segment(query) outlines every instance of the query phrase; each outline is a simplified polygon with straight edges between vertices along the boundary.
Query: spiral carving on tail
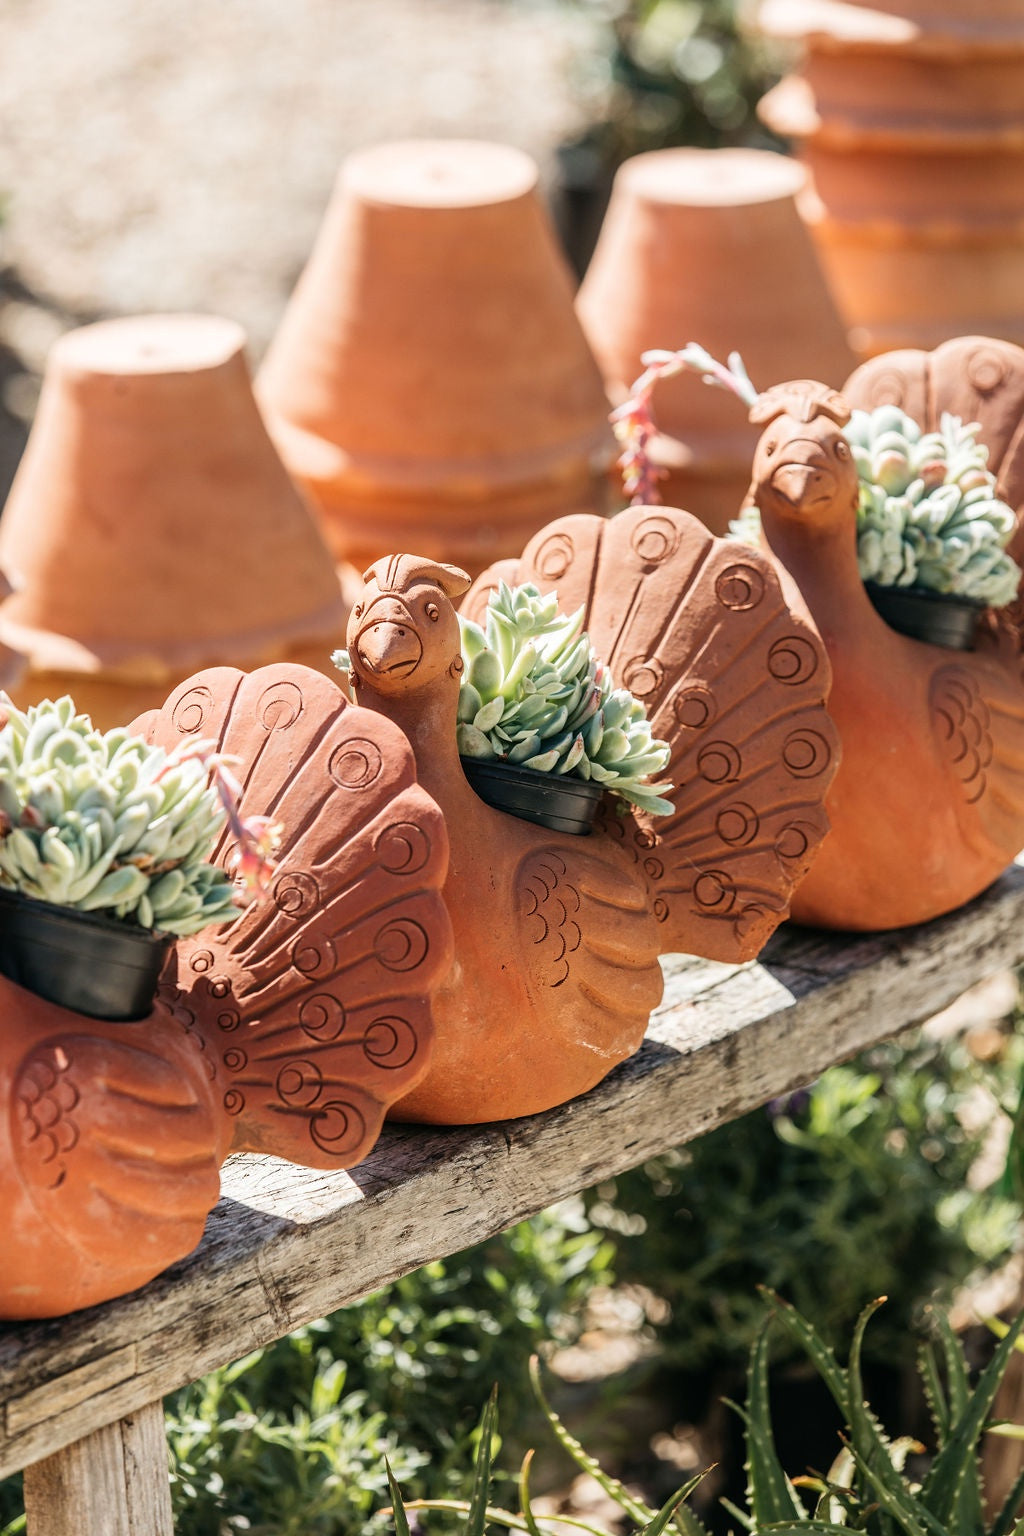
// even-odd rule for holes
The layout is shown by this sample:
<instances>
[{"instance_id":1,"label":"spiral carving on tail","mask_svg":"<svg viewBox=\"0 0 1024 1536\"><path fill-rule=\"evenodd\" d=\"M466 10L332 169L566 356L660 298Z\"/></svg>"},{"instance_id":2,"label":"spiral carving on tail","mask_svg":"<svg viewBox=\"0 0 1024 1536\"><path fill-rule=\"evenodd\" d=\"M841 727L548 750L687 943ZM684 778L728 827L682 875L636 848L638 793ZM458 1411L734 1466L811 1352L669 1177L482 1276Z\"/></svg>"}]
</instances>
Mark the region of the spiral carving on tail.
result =
<instances>
[{"instance_id":1,"label":"spiral carving on tail","mask_svg":"<svg viewBox=\"0 0 1024 1536\"><path fill-rule=\"evenodd\" d=\"M236 1123L233 1147L276 1153L314 1166L348 1166L363 1157L377 1136L386 1108L423 1076L433 1035L429 995L450 963L450 925L440 894L447 867L447 837L441 812L416 782L412 753L402 732L380 716L348 703L335 683L308 669L281 663L249 675L218 668L188 681L144 725L148 737L170 746L187 734L212 740L237 763L242 813L268 815L283 828L269 897L245 909L231 925L178 943L176 986L165 989L165 1002L184 1026L200 1036L216 1073L223 1109ZM214 857L229 864L233 848L225 838Z\"/></svg>"}]
</instances>

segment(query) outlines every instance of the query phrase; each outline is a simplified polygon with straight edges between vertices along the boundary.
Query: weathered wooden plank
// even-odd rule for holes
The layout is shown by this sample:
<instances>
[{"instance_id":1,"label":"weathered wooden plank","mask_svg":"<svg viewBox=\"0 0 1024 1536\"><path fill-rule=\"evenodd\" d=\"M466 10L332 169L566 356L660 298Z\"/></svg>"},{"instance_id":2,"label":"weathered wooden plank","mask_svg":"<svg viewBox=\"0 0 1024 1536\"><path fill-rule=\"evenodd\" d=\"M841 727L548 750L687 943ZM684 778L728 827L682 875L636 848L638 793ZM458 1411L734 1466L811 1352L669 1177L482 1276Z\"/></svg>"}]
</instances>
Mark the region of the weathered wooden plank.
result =
<instances>
[{"instance_id":1,"label":"weathered wooden plank","mask_svg":"<svg viewBox=\"0 0 1024 1536\"><path fill-rule=\"evenodd\" d=\"M133 1296L50 1323L0 1327L0 1475L44 1456L308 1320L344 1305L430 1260L460 1249L575 1191L712 1128L812 1078L827 1066L940 1010L986 974L1024 960L1024 870L1015 868L962 912L918 929L875 936L827 936L794 930L779 935L759 964L726 967L675 956L666 963L666 996L640 1052L590 1094L551 1113L500 1125L444 1131L409 1127L390 1127L372 1156L349 1174L301 1170L267 1157L237 1157L225 1169L223 1195L197 1252ZM137 1346L137 1368L125 1377L123 1351ZM83 1369L96 1371L95 1389L82 1398Z\"/></svg>"},{"instance_id":2,"label":"weathered wooden plank","mask_svg":"<svg viewBox=\"0 0 1024 1536\"><path fill-rule=\"evenodd\" d=\"M30 1536L83 1536L83 1532L106 1536L173 1536L167 1449L162 1402L157 1401L115 1424L102 1427L25 1471L25 1502Z\"/></svg>"}]
</instances>

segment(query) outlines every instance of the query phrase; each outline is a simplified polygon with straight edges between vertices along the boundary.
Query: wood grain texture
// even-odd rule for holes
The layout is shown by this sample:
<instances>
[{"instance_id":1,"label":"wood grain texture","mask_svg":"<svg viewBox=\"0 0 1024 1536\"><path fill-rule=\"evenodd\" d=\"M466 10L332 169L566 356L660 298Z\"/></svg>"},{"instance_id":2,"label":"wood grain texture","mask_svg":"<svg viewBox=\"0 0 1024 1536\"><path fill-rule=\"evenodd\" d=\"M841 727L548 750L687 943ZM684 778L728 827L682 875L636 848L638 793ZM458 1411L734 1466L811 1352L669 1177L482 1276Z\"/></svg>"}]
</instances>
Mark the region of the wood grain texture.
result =
<instances>
[{"instance_id":1,"label":"wood grain texture","mask_svg":"<svg viewBox=\"0 0 1024 1536\"><path fill-rule=\"evenodd\" d=\"M25 1470L25 1502L30 1536L135 1536L173 1536L168 1461L162 1402L153 1403L114 1424L99 1429Z\"/></svg>"},{"instance_id":2,"label":"wood grain texture","mask_svg":"<svg viewBox=\"0 0 1024 1536\"><path fill-rule=\"evenodd\" d=\"M213 1369L434 1259L460 1250L565 1196L736 1117L765 1100L807 1082L827 1066L932 1015L989 973L1024 960L1024 869L1015 867L961 912L911 931L849 937L783 929L758 963L737 966L673 957L666 962L666 995L640 1051L588 1095L546 1114L503 1124L452 1130L391 1127L366 1162L349 1172L304 1170L265 1156L238 1156L225 1165L223 1194L197 1250L140 1292L52 1322L0 1326L0 1475L41 1459Z\"/></svg>"}]
</instances>

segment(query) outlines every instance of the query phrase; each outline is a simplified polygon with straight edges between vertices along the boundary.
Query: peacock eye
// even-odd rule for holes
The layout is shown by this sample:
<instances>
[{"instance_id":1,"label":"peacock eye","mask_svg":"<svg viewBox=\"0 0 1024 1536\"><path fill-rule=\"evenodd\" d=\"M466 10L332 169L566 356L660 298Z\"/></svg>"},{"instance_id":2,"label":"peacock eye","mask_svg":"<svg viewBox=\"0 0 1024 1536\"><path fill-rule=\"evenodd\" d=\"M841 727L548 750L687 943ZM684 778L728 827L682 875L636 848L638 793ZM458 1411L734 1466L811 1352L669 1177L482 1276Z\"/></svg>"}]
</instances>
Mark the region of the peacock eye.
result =
<instances>
[{"instance_id":1,"label":"peacock eye","mask_svg":"<svg viewBox=\"0 0 1024 1536\"><path fill-rule=\"evenodd\" d=\"M353 608L353 614L356 619L360 618L363 612L363 605L360 603Z\"/></svg>"},{"instance_id":2,"label":"peacock eye","mask_svg":"<svg viewBox=\"0 0 1024 1536\"><path fill-rule=\"evenodd\" d=\"M834 452L837 458L842 461L849 459L850 455L850 450L848 445L844 439L838 439L835 444Z\"/></svg>"},{"instance_id":3,"label":"peacock eye","mask_svg":"<svg viewBox=\"0 0 1024 1536\"><path fill-rule=\"evenodd\" d=\"M766 443L765 450L766 457L769 457L773 456L776 450L776 442L773 440Z\"/></svg>"},{"instance_id":4,"label":"peacock eye","mask_svg":"<svg viewBox=\"0 0 1024 1536\"><path fill-rule=\"evenodd\" d=\"M428 603L425 610L426 616L431 622L437 622L439 619L439 608L433 603Z\"/></svg>"}]
</instances>

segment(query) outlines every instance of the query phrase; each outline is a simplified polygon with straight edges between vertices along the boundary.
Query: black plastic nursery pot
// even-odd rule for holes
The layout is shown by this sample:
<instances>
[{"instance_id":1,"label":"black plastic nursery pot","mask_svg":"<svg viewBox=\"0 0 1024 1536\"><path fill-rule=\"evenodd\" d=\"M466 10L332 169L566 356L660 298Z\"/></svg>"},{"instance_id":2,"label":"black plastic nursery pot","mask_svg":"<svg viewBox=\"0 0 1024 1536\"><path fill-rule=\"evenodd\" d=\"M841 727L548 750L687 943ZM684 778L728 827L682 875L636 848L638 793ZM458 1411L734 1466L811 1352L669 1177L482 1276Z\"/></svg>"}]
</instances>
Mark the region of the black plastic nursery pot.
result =
<instances>
[{"instance_id":1,"label":"black plastic nursery pot","mask_svg":"<svg viewBox=\"0 0 1024 1536\"><path fill-rule=\"evenodd\" d=\"M973 650L977 622L987 606L982 602L954 595L937 593L921 588L884 587L866 580L865 588L874 607L893 629L912 638L947 648L964 651Z\"/></svg>"},{"instance_id":2,"label":"black plastic nursery pot","mask_svg":"<svg viewBox=\"0 0 1024 1536\"><path fill-rule=\"evenodd\" d=\"M39 901L15 892L0 890L0 974L47 1000L83 1015L113 1022L134 1022L149 1015L172 936L126 925L93 913Z\"/></svg>"},{"instance_id":3,"label":"black plastic nursery pot","mask_svg":"<svg viewBox=\"0 0 1024 1536\"><path fill-rule=\"evenodd\" d=\"M478 759L462 757L461 761L468 782L479 797L494 808L533 822L551 830L580 835L590 834L602 794L602 787L593 781L541 772L498 760Z\"/></svg>"}]
</instances>

